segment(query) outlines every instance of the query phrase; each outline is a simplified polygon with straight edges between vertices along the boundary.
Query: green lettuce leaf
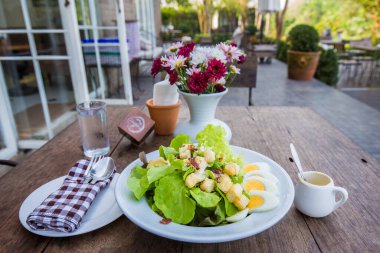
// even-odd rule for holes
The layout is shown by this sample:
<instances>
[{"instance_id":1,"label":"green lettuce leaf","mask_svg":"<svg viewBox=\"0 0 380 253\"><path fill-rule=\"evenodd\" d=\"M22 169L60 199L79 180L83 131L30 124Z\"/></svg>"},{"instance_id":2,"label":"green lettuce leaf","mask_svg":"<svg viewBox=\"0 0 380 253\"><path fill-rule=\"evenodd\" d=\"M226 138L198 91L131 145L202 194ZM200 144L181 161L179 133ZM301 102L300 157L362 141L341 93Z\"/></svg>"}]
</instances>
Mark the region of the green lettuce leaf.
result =
<instances>
[{"instance_id":1,"label":"green lettuce leaf","mask_svg":"<svg viewBox=\"0 0 380 253\"><path fill-rule=\"evenodd\" d=\"M217 188L218 193L223 197L225 208L226 215L229 217L237 213L238 211L238 209L231 203L230 203L224 193L222 192Z\"/></svg>"},{"instance_id":2,"label":"green lettuce leaf","mask_svg":"<svg viewBox=\"0 0 380 253\"><path fill-rule=\"evenodd\" d=\"M196 202L189 197L189 190L185 185L181 175L179 174L169 174L159 180L159 183L155 190L154 201L157 208L162 211L165 217L173 220L171 221L181 224L188 224L194 218Z\"/></svg>"},{"instance_id":3,"label":"green lettuce leaf","mask_svg":"<svg viewBox=\"0 0 380 253\"><path fill-rule=\"evenodd\" d=\"M192 144L191 140L189 135L179 134L171 141L170 146L170 147L176 149L174 150L179 151L179 148L182 147L183 144Z\"/></svg>"},{"instance_id":4,"label":"green lettuce leaf","mask_svg":"<svg viewBox=\"0 0 380 253\"><path fill-rule=\"evenodd\" d=\"M205 172L205 173L207 177L212 179L215 180L215 176L213 172L210 170L206 169Z\"/></svg>"},{"instance_id":5,"label":"green lettuce leaf","mask_svg":"<svg viewBox=\"0 0 380 253\"><path fill-rule=\"evenodd\" d=\"M169 155L173 155L175 156L179 154L175 149L170 147L166 147L161 145L159 148L159 153L160 157L165 158L163 159L167 159Z\"/></svg>"},{"instance_id":6,"label":"green lettuce leaf","mask_svg":"<svg viewBox=\"0 0 380 253\"><path fill-rule=\"evenodd\" d=\"M175 167L171 166L166 166L154 167L147 169L141 167L137 165L134 169L132 169L131 173L127 181L127 184L129 188L134 194L137 200L140 200L144 195L147 190L151 190L155 188L157 184L152 184L152 183L169 174L181 171Z\"/></svg>"},{"instance_id":7,"label":"green lettuce leaf","mask_svg":"<svg viewBox=\"0 0 380 253\"><path fill-rule=\"evenodd\" d=\"M146 175L148 170L143 168L138 165L136 165L132 170L130 175L127 181L127 184L129 188L134 194L137 200L140 200L145 193L148 189L149 187L149 183Z\"/></svg>"},{"instance_id":8,"label":"green lettuce leaf","mask_svg":"<svg viewBox=\"0 0 380 253\"><path fill-rule=\"evenodd\" d=\"M169 174L179 171L176 167L172 166L161 166L159 167L153 167L149 169L148 170L146 175L149 183L150 184Z\"/></svg>"},{"instance_id":9,"label":"green lettuce leaf","mask_svg":"<svg viewBox=\"0 0 380 253\"><path fill-rule=\"evenodd\" d=\"M234 184L236 183L241 184L243 181L243 176L237 175L239 176L231 176L231 179Z\"/></svg>"},{"instance_id":10,"label":"green lettuce leaf","mask_svg":"<svg viewBox=\"0 0 380 253\"><path fill-rule=\"evenodd\" d=\"M233 162L237 163L241 167L245 166L242 157L235 154L229 144L225 137L226 135L225 131L223 127L214 125L208 124L203 130L196 135L196 139L199 145L212 148L216 155L216 157L223 156L227 162Z\"/></svg>"},{"instance_id":11,"label":"green lettuce leaf","mask_svg":"<svg viewBox=\"0 0 380 253\"><path fill-rule=\"evenodd\" d=\"M185 181L187 176L195 171L194 168L190 168L184 173L183 178L184 182Z\"/></svg>"},{"instance_id":12,"label":"green lettuce leaf","mask_svg":"<svg viewBox=\"0 0 380 253\"><path fill-rule=\"evenodd\" d=\"M202 191L201 189L196 187L197 188L192 188L190 191L191 196L196 200L197 204L198 204L203 207L207 208L214 207L217 205L221 198L215 193L210 193Z\"/></svg>"},{"instance_id":13,"label":"green lettuce leaf","mask_svg":"<svg viewBox=\"0 0 380 253\"><path fill-rule=\"evenodd\" d=\"M187 165L186 167L184 161L180 159L177 159L173 154L169 154L167 160L169 161L170 165L175 167L175 168L179 170L185 171L189 170L188 169Z\"/></svg>"},{"instance_id":14,"label":"green lettuce leaf","mask_svg":"<svg viewBox=\"0 0 380 253\"><path fill-rule=\"evenodd\" d=\"M215 226L220 224L225 221L225 212L224 205L223 201L220 201L216 207L213 215L211 215L205 218L200 222L196 225L201 226Z\"/></svg>"},{"instance_id":15,"label":"green lettuce leaf","mask_svg":"<svg viewBox=\"0 0 380 253\"><path fill-rule=\"evenodd\" d=\"M224 200L219 202L215 210L216 224L220 224L221 222L225 221L226 215L225 207L223 202L224 202Z\"/></svg>"}]
</instances>

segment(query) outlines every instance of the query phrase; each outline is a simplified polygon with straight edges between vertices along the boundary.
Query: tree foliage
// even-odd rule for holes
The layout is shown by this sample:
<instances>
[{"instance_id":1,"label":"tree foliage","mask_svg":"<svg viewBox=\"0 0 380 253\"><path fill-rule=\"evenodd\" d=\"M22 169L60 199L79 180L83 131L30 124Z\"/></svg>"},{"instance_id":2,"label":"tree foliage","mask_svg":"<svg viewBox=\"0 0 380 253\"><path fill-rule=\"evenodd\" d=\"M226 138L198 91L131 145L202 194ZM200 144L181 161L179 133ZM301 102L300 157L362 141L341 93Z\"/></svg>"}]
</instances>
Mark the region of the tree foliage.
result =
<instances>
[{"instance_id":1,"label":"tree foliage","mask_svg":"<svg viewBox=\"0 0 380 253\"><path fill-rule=\"evenodd\" d=\"M161 13L162 23L167 26L167 25L171 24L177 29L181 30L184 34L188 34L192 36L195 34L200 32L199 25L197 17L197 12L196 10L192 8L179 6L178 8L168 7L162 7L161 9Z\"/></svg>"},{"instance_id":2,"label":"tree foliage","mask_svg":"<svg viewBox=\"0 0 380 253\"><path fill-rule=\"evenodd\" d=\"M337 31L342 31L344 39L357 39L367 37L375 38L380 36L380 26L379 22L380 14L380 0L307 0L298 10L288 14L284 22L284 27L286 34L295 24L306 23L316 28L321 35L324 29L329 28L336 37Z\"/></svg>"}]
</instances>

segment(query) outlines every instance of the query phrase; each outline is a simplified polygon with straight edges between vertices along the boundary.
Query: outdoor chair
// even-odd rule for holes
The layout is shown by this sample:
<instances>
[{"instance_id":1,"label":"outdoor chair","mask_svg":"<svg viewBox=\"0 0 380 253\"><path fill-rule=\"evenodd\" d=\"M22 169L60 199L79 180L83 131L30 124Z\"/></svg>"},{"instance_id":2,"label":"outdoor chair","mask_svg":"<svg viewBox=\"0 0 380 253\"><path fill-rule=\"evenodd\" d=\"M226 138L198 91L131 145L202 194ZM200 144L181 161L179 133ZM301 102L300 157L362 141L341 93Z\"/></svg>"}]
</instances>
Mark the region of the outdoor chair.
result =
<instances>
[{"instance_id":1,"label":"outdoor chair","mask_svg":"<svg viewBox=\"0 0 380 253\"><path fill-rule=\"evenodd\" d=\"M257 76L257 57L252 53L254 52L250 51L246 50L247 57L246 58L246 62L243 64L238 66L240 69L240 75L237 75L233 82L232 87L246 87L249 89L248 98L248 102L249 106L253 106L252 95L252 88L256 88Z\"/></svg>"}]
</instances>

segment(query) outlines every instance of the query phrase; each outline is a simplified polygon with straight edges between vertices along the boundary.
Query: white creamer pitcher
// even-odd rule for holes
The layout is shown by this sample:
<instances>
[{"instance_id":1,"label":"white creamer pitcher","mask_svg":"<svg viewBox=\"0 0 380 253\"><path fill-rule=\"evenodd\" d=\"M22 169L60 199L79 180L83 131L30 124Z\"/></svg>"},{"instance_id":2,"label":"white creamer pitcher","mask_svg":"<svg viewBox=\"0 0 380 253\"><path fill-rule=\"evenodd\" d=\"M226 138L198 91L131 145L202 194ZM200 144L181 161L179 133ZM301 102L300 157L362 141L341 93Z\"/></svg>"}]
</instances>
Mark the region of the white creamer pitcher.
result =
<instances>
[{"instance_id":1,"label":"white creamer pitcher","mask_svg":"<svg viewBox=\"0 0 380 253\"><path fill-rule=\"evenodd\" d=\"M295 191L295 205L298 210L308 216L317 218L324 217L328 215L341 206L347 201L348 197L348 192L344 188L335 186L332 178L325 174L321 172L313 171L309 171L302 173L305 180L298 174L299 181L296 186ZM336 196L337 192L342 196L340 200L336 202Z\"/></svg>"}]
</instances>

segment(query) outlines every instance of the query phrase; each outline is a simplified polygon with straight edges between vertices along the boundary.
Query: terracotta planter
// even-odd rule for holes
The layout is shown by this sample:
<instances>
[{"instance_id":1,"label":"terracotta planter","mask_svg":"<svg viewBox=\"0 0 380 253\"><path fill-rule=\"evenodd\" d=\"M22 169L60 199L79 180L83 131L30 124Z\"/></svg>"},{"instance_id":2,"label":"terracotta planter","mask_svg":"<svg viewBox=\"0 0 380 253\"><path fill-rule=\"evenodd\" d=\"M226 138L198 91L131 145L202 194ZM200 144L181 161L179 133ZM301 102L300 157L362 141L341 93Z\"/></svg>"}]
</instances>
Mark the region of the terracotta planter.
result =
<instances>
[{"instance_id":1,"label":"terracotta planter","mask_svg":"<svg viewBox=\"0 0 380 253\"><path fill-rule=\"evenodd\" d=\"M177 103L178 104L172 105L163 106L155 105L153 103L153 99L149 99L146 103L147 106L149 110L149 112L151 119L155 121L155 132L159 135L172 135L176 127L177 122L179 113L179 110L181 105L181 101L179 99Z\"/></svg>"},{"instance_id":2,"label":"terracotta planter","mask_svg":"<svg viewBox=\"0 0 380 253\"><path fill-rule=\"evenodd\" d=\"M319 62L320 52L304 52L288 50L288 77L289 79L298 80L311 80L314 76Z\"/></svg>"}]
</instances>

